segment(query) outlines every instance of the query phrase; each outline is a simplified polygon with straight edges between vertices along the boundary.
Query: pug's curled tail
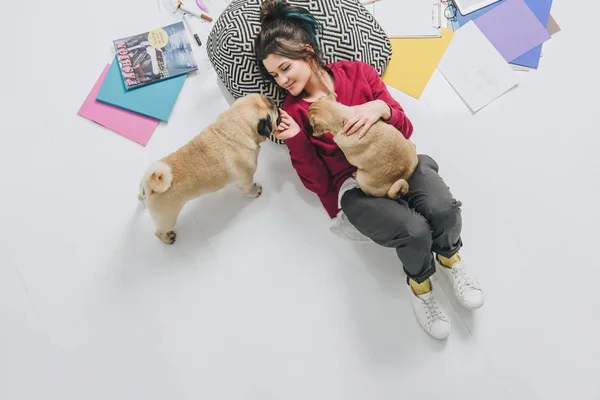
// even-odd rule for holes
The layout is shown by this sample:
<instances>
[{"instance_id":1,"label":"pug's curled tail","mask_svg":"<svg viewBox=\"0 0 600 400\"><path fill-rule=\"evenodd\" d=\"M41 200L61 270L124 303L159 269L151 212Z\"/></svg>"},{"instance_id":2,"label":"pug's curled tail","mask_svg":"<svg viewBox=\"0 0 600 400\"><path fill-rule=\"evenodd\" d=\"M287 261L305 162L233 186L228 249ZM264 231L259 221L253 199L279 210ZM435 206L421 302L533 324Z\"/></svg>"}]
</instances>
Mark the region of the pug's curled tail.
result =
<instances>
[{"instance_id":1,"label":"pug's curled tail","mask_svg":"<svg viewBox=\"0 0 600 400\"><path fill-rule=\"evenodd\" d=\"M173 176L171 168L168 164L162 161L158 161L151 166L148 170L146 176L146 181L148 188L154 192L163 193L167 191L170 187L173 179Z\"/></svg>"},{"instance_id":2,"label":"pug's curled tail","mask_svg":"<svg viewBox=\"0 0 600 400\"><path fill-rule=\"evenodd\" d=\"M409 185L408 187L408 182L404 179L399 179L391 186L387 193L388 198L397 199L402 195L406 194L408 191Z\"/></svg>"}]
</instances>

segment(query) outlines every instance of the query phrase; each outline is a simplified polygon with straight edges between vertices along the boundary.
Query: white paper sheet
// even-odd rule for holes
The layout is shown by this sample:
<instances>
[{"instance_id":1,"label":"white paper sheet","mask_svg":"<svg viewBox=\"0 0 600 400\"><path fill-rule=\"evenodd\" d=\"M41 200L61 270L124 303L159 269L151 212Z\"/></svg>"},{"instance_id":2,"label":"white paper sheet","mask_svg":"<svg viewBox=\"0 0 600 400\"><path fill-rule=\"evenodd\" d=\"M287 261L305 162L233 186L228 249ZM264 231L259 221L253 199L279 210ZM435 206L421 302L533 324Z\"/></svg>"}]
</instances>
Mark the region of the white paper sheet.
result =
<instances>
[{"instance_id":1,"label":"white paper sheet","mask_svg":"<svg viewBox=\"0 0 600 400\"><path fill-rule=\"evenodd\" d=\"M441 37L441 20L444 18L440 0L381 0L369 5L369 9L389 38L412 37Z\"/></svg>"},{"instance_id":2,"label":"white paper sheet","mask_svg":"<svg viewBox=\"0 0 600 400\"><path fill-rule=\"evenodd\" d=\"M473 112L478 111L518 84L517 75L504 59L473 22L469 22L456 32L438 67L440 71Z\"/></svg>"},{"instance_id":3,"label":"white paper sheet","mask_svg":"<svg viewBox=\"0 0 600 400\"><path fill-rule=\"evenodd\" d=\"M492 4L497 2L501 0L453 0L463 16L473 12Z\"/></svg>"},{"instance_id":4,"label":"white paper sheet","mask_svg":"<svg viewBox=\"0 0 600 400\"><path fill-rule=\"evenodd\" d=\"M511 68L515 71L524 72L529 72L530 70L530 68L528 67L512 64L510 64Z\"/></svg>"}]
</instances>

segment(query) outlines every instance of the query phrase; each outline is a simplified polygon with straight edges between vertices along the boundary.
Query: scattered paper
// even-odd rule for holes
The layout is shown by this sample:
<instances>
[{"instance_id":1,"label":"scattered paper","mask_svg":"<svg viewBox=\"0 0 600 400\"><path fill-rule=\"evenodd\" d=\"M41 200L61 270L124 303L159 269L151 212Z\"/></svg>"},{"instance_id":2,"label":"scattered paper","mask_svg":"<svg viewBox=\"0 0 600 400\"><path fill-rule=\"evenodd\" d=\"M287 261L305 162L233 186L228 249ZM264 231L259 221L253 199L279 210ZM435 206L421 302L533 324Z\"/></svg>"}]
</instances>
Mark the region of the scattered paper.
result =
<instances>
[{"instance_id":1,"label":"scattered paper","mask_svg":"<svg viewBox=\"0 0 600 400\"><path fill-rule=\"evenodd\" d=\"M409 95L418 99L422 94L449 44L454 35L453 31L443 29L441 38L416 38L390 39L392 48L392 57L382 78L385 83Z\"/></svg>"},{"instance_id":2,"label":"scattered paper","mask_svg":"<svg viewBox=\"0 0 600 400\"><path fill-rule=\"evenodd\" d=\"M490 103L517 85L517 75L491 43L487 39L476 25L471 21L458 30L455 34L438 67L444 76L473 112L476 112Z\"/></svg>"},{"instance_id":3,"label":"scattered paper","mask_svg":"<svg viewBox=\"0 0 600 400\"><path fill-rule=\"evenodd\" d=\"M525 2L531 11L535 14L537 18L543 26L546 26L549 18L553 0L525 0ZM542 50L542 46L541 44L511 61L511 63L532 68L538 68ZM474 20L506 2L506 0L500 0L500 1L492 4L482 9L476 11L465 16L458 11L456 21L453 21L454 30L457 30L469 21Z\"/></svg>"},{"instance_id":4,"label":"scattered paper","mask_svg":"<svg viewBox=\"0 0 600 400\"><path fill-rule=\"evenodd\" d=\"M510 62L549 39L550 35L535 15L523 0L506 0L505 2L474 20L477 26L500 53L506 61Z\"/></svg>"},{"instance_id":5,"label":"scattered paper","mask_svg":"<svg viewBox=\"0 0 600 400\"><path fill-rule=\"evenodd\" d=\"M175 105L186 79L187 75L181 75L130 90L126 90L123 82L122 73L116 56L96 97L98 101L129 110L141 114L167 122Z\"/></svg>"},{"instance_id":6,"label":"scattered paper","mask_svg":"<svg viewBox=\"0 0 600 400\"><path fill-rule=\"evenodd\" d=\"M466 15L488 6L501 0L454 0L455 4L463 15Z\"/></svg>"},{"instance_id":7,"label":"scattered paper","mask_svg":"<svg viewBox=\"0 0 600 400\"><path fill-rule=\"evenodd\" d=\"M145 146L149 140L159 123L158 120L139 114L97 101L96 97L104 80L108 73L110 65L106 65L101 75L97 81L78 112L78 115L95 122L119 134Z\"/></svg>"},{"instance_id":8,"label":"scattered paper","mask_svg":"<svg viewBox=\"0 0 600 400\"><path fill-rule=\"evenodd\" d=\"M550 15L549 18L547 26L547 29L550 35L553 35L561 31L561 28L553 17L554 16Z\"/></svg>"},{"instance_id":9,"label":"scattered paper","mask_svg":"<svg viewBox=\"0 0 600 400\"><path fill-rule=\"evenodd\" d=\"M513 64L509 64L514 71L525 72L529 72L531 68L527 67Z\"/></svg>"},{"instance_id":10,"label":"scattered paper","mask_svg":"<svg viewBox=\"0 0 600 400\"><path fill-rule=\"evenodd\" d=\"M418 37L441 37L441 20L443 17L440 0L380 0L369 5L369 9L389 38Z\"/></svg>"}]
</instances>

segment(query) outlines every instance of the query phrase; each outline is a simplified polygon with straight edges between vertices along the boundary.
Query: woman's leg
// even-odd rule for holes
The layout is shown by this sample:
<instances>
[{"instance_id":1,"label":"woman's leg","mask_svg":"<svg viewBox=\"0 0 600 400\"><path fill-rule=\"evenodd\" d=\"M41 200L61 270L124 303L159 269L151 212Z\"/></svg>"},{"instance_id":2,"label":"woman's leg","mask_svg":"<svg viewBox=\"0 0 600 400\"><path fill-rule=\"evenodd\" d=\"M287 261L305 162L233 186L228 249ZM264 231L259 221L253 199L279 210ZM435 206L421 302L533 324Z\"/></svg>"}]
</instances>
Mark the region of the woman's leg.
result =
<instances>
[{"instance_id":1,"label":"woman's leg","mask_svg":"<svg viewBox=\"0 0 600 400\"><path fill-rule=\"evenodd\" d=\"M441 273L446 276L452 285L457 298L466 308L475 309L481 307L484 302L484 295L478 282L468 274L458 252L462 246L461 235L462 222L461 217L461 203L452 196L449 189L438 173L438 165L430 156L420 155L418 167L409 181L409 191L403 198L410 206L427 220L431 228L432 240L432 251L437 254Z\"/></svg>"},{"instance_id":2,"label":"woman's leg","mask_svg":"<svg viewBox=\"0 0 600 400\"><path fill-rule=\"evenodd\" d=\"M408 203L403 200L394 200L368 196L359 189L354 189L345 193L341 201L342 208L348 219L360 232L382 246L395 248L407 275L410 279L407 289L418 321L425 331L435 338L442 339L448 336L450 332L450 322L442 308L436 302L429 278L435 271L435 264L431 251L433 241L429 224L425 218L410 208Z\"/></svg>"},{"instance_id":3,"label":"woman's leg","mask_svg":"<svg viewBox=\"0 0 600 400\"><path fill-rule=\"evenodd\" d=\"M438 173L439 168L436 162L430 157L426 155L418 155L419 163L413 175L409 181L409 192L402 199L406 201L410 207L425 218L431 228L432 243L431 250L435 253L448 259L457 254L462 245L461 237L462 221L460 208L462 204L453 197L448 187Z\"/></svg>"},{"instance_id":4,"label":"woman's leg","mask_svg":"<svg viewBox=\"0 0 600 400\"><path fill-rule=\"evenodd\" d=\"M386 198L372 197L367 195L359 189L354 189L345 193L341 201L342 209L350 221L359 231L379 245L394 248L403 265L407 276L418 283L424 283L435 271L435 264L431 253L432 241L430 226L425 218L410 208L406 201Z\"/></svg>"},{"instance_id":5,"label":"woman's leg","mask_svg":"<svg viewBox=\"0 0 600 400\"><path fill-rule=\"evenodd\" d=\"M424 283L435 271L435 265L431 251L448 258L454 256L463 245L460 236L462 227L460 202L454 199L447 186L438 174L438 165L431 157L419 154L419 163L409 182L409 192L399 200L395 200L368 196L358 189L351 190L345 194L341 201L342 208L348 219L359 231L380 245L395 248L407 275L417 283Z\"/></svg>"}]
</instances>

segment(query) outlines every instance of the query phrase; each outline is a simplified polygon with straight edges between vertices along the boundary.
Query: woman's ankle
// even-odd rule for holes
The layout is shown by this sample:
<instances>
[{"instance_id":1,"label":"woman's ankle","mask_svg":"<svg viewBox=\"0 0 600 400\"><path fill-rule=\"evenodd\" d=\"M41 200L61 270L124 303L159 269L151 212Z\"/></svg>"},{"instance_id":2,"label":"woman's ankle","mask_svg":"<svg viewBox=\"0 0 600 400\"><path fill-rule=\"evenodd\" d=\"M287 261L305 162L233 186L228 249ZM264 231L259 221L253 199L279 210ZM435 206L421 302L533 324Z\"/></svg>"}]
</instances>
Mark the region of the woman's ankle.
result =
<instances>
[{"instance_id":1,"label":"woman's ankle","mask_svg":"<svg viewBox=\"0 0 600 400\"><path fill-rule=\"evenodd\" d=\"M417 283L417 282L409 278L409 283L414 293L418 296L431 292L431 284L429 279L428 279L421 283Z\"/></svg>"}]
</instances>

